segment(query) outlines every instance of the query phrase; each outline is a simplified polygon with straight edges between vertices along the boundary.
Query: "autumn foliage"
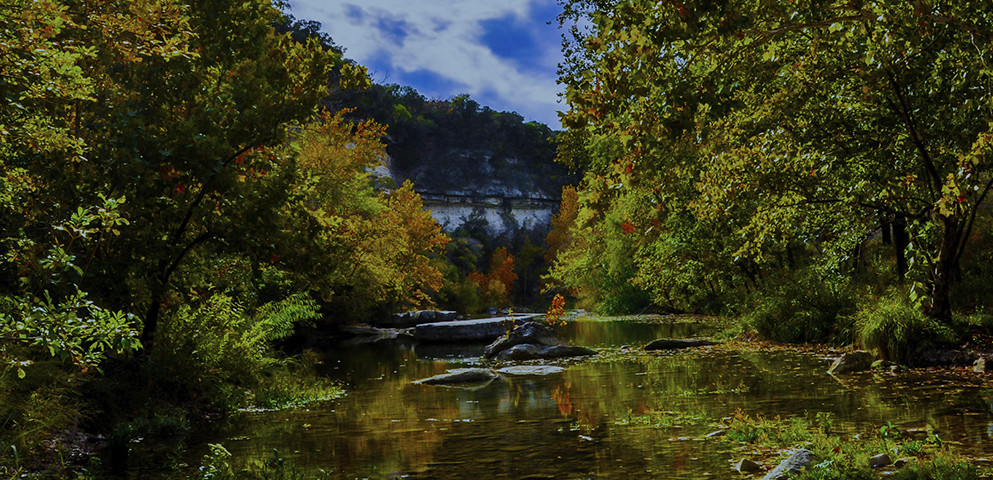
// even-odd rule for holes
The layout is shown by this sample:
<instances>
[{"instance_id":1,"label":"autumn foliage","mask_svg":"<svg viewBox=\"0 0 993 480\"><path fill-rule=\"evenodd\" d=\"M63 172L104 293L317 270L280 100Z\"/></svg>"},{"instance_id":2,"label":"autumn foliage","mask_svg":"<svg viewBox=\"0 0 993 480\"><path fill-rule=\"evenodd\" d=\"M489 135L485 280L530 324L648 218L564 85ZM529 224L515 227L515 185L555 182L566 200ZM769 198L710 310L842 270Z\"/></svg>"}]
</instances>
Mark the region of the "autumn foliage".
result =
<instances>
[{"instance_id":1,"label":"autumn foliage","mask_svg":"<svg viewBox=\"0 0 993 480\"><path fill-rule=\"evenodd\" d=\"M507 247L499 247L493 254L490 260L490 267L488 273L473 272L469 273L469 280L483 295L484 299L492 305L507 305L510 300L509 295L517 279L517 275L514 270L515 263L514 256L508 252Z\"/></svg>"}]
</instances>

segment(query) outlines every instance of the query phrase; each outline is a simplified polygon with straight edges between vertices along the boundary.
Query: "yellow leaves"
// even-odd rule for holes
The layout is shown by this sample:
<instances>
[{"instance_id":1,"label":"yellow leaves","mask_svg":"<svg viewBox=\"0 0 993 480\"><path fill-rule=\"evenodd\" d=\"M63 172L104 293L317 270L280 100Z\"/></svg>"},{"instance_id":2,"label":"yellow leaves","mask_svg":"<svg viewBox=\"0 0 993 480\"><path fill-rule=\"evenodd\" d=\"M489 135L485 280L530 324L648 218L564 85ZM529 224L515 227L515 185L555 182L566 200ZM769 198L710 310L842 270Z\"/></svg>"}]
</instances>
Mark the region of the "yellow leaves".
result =
<instances>
[{"instance_id":1,"label":"yellow leaves","mask_svg":"<svg viewBox=\"0 0 993 480\"><path fill-rule=\"evenodd\" d=\"M341 78L339 86L343 89L362 89L369 88L371 81L368 75L368 71L366 67L360 65L349 63L345 63L341 68Z\"/></svg>"},{"instance_id":2,"label":"yellow leaves","mask_svg":"<svg viewBox=\"0 0 993 480\"><path fill-rule=\"evenodd\" d=\"M936 207L939 214L945 217L950 217L962 211L965 198L958 185L957 180L954 174L948 174L941 188L941 196L937 203Z\"/></svg>"}]
</instances>

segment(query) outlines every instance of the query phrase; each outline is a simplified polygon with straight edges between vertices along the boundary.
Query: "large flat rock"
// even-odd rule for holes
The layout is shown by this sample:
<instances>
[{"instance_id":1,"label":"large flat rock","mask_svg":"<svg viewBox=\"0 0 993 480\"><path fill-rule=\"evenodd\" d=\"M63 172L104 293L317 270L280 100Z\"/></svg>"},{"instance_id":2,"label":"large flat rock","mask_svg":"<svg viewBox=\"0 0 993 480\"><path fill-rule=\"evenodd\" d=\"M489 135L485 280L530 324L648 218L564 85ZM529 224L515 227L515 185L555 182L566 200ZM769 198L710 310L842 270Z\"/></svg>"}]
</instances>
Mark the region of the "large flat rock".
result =
<instances>
[{"instance_id":1,"label":"large flat rock","mask_svg":"<svg viewBox=\"0 0 993 480\"><path fill-rule=\"evenodd\" d=\"M533 317L533 315L519 316L510 317L506 316L469 320L462 320L427 323L420 324L415 327L413 333L415 339L427 342L453 342L476 341L491 341L507 333L508 329L512 327L515 321L520 323Z\"/></svg>"}]
</instances>

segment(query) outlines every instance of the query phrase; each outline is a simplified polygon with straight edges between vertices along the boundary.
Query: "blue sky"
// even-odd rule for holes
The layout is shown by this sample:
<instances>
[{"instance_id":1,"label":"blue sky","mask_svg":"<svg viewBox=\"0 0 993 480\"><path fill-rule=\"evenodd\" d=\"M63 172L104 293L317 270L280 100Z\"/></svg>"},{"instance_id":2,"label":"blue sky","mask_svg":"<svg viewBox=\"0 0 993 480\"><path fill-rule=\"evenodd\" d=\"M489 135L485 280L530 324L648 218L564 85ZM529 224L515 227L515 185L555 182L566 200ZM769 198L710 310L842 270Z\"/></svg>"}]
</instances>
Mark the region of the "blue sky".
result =
<instances>
[{"instance_id":1,"label":"blue sky","mask_svg":"<svg viewBox=\"0 0 993 480\"><path fill-rule=\"evenodd\" d=\"M561 128L556 112L564 105L557 103L562 88L556 84L556 68L561 59L560 38L556 19L559 9L556 0L291 0L289 12L299 19L319 21L338 45L345 48L345 56L367 67L373 80L378 83L395 83L412 86L428 98L446 99L465 93L481 104L499 111L516 111L527 119L542 122L555 129Z\"/></svg>"}]
</instances>

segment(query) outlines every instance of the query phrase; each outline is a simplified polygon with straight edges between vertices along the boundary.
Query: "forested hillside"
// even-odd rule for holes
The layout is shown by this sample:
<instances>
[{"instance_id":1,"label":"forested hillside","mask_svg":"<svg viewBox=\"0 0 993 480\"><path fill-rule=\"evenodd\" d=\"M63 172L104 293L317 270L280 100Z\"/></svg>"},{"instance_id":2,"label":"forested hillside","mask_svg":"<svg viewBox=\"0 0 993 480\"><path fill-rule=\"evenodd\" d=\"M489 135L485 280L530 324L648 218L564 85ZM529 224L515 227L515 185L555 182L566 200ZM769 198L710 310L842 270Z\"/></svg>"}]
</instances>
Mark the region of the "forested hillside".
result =
<instances>
[{"instance_id":1,"label":"forested hillside","mask_svg":"<svg viewBox=\"0 0 993 480\"><path fill-rule=\"evenodd\" d=\"M427 99L411 87L373 84L370 88L339 93L332 96L329 103L338 108L354 107L353 117L370 118L389 126L386 144L396 172L404 178L411 179L419 191L464 193L484 195L502 195L507 193L553 199L559 197L561 187L574 180L565 167L555 162L556 151L555 134L548 126L534 122L525 122L523 117L513 112L498 112L480 105L466 94L450 99Z\"/></svg>"}]
</instances>

